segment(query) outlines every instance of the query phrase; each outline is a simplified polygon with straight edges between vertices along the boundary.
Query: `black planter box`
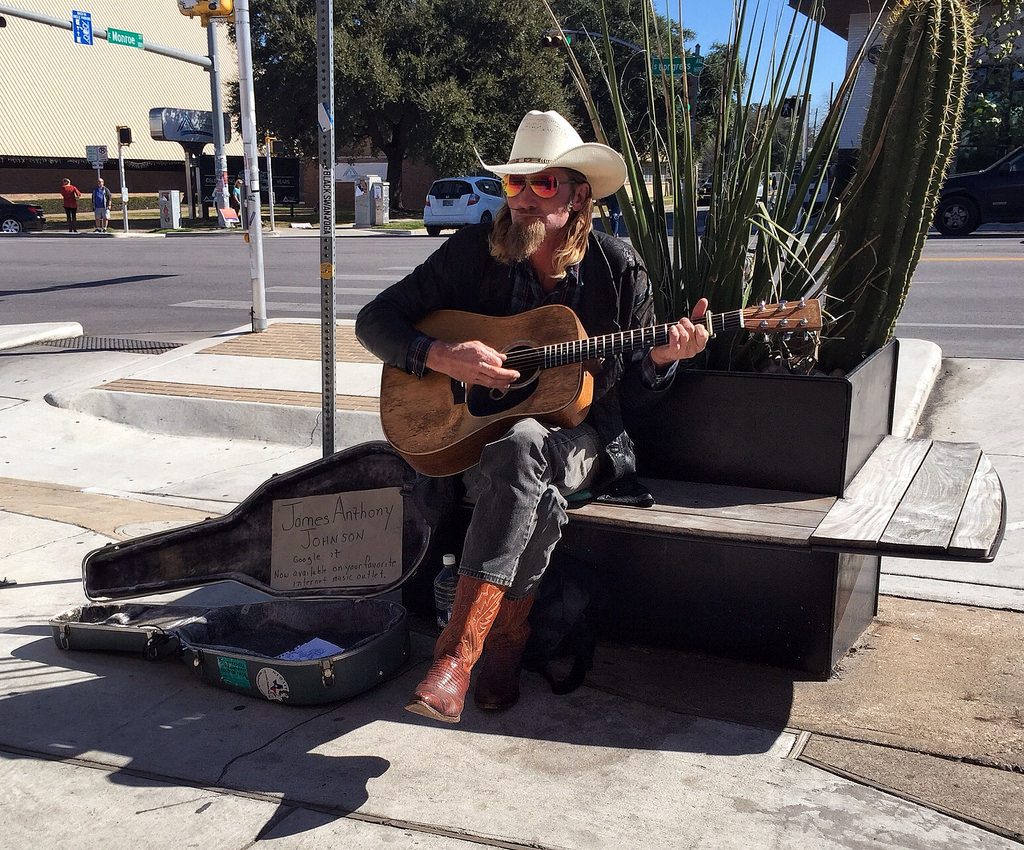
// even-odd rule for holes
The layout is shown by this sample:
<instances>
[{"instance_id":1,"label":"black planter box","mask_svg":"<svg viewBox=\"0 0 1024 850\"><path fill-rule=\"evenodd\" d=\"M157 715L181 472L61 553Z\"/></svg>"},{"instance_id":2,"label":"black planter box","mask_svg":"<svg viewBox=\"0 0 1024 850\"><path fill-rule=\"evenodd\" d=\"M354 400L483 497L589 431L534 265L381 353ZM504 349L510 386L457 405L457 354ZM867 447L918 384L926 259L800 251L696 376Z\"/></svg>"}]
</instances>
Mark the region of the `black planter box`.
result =
<instances>
[{"instance_id":1,"label":"black planter box","mask_svg":"<svg viewBox=\"0 0 1024 850\"><path fill-rule=\"evenodd\" d=\"M843 377L800 376L693 370L680 372L664 400L627 420L627 427L636 444L640 476L840 496L892 425L899 341L893 340Z\"/></svg>"}]
</instances>

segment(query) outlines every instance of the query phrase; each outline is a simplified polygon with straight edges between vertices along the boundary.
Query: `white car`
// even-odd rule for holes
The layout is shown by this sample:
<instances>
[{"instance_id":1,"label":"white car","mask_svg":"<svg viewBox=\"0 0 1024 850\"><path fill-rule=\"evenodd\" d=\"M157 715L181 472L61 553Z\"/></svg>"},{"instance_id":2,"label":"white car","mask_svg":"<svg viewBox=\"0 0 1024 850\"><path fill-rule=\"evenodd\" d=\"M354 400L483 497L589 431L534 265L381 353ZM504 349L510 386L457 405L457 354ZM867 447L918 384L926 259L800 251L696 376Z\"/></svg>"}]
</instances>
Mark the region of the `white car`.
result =
<instances>
[{"instance_id":1,"label":"white car","mask_svg":"<svg viewBox=\"0 0 1024 850\"><path fill-rule=\"evenodd\" d=\"M424 208L424 222L428 235L437 237L443 229L457 229L466 225L492 221L505 201L501 181L493 177L477 176L446 178L435 180L428 191Z\"/></svg>"}]
</instances>

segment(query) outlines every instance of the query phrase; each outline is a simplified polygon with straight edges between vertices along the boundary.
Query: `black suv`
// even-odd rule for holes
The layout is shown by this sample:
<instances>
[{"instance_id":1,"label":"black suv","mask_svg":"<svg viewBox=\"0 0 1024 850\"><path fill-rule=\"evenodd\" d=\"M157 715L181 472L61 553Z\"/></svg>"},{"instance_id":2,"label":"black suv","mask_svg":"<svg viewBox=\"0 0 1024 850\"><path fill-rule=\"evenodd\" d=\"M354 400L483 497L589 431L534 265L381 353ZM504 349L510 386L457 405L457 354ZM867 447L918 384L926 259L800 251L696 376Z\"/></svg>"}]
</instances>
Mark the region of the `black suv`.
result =
<instances>
[{"instance_id":1,"label":"black suv","mask_svg":"<svg viewBox=\"0 0 1024 850\"><path fill-rule=\"evenodd\" d=\"M940 233L950 237L966 236L982 224L995 222L1012 223L1024 221L1024 146L1012 152L984 170L953 175L948 177L942 189L934 223Z\"/></svg>"}]
</instances>

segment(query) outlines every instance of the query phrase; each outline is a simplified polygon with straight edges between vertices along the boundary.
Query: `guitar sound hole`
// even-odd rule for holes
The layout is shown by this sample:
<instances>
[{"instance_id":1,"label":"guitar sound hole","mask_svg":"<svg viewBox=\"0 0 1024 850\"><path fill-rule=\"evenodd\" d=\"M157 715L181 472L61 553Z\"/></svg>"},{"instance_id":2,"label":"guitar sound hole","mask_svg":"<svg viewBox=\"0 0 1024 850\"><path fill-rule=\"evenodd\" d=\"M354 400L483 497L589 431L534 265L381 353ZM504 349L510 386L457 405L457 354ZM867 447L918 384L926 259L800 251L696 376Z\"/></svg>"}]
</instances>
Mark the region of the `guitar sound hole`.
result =
<instances>
[{"instance_id":1,"label":"guitar sound hole","mask_svg":"<svg viewBox=\"0 0 1024 850\"><path fill-rule=\"evenodd\" d=\"M521 377L507 389L489 388L478 386L471 387L466 398L467 411L473 416L484 417L509 411L528 399L536 390L540 371L539 367L527 369L517 367ZM504 350L506 354L512 355L519 351L531 348L530 344L513 345Z\"/></svg>"},{"instance_id":2,"label":"guitar sound hole","mask_svg":"<svg viewBox=\"0 0 1024 850\"><path fill-rule=\"evenodd\" d=\"M538 378L540 373L540 369L535 369L528 371L524 370L520 370L520 378L507 389L491 388L490 393L492 400L499 401L505 397L510 393L523 389L534 383Z\"/></svg>"}]
</instances>

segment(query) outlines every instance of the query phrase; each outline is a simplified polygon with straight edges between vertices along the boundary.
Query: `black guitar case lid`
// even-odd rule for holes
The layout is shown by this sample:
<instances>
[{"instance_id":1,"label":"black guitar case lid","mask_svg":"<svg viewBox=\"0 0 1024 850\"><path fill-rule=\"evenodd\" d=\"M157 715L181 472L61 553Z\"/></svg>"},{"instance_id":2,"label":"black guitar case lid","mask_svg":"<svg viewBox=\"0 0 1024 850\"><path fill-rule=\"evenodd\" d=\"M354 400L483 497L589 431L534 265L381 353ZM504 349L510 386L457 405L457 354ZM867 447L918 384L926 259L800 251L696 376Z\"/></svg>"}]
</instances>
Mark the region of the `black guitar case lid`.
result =
<instances>
[{"instance_id":1,"label":"black guitar case lid","mask_svg":"<svg viewBox=\"0 0 1024 850\"><path fill-rule=\"evenodd\" d=\"M442 517L437 482L421 478L384 442L365 443L269 479L226 516L120 543L111 543L86 555L82 565L85 593L90 600L121 600L230 580L278 597L264 602L206 608L148 604L94 604L73 608L50 619L53 638L62 649L134 651L151 660L177 654L211 684L288 704L309 704L345 699L384 680L408 659L409 639L405 608L393 601L371 598L393 591L412 575L430 548L432 528Z\"/></svg>"}]
</instances>

